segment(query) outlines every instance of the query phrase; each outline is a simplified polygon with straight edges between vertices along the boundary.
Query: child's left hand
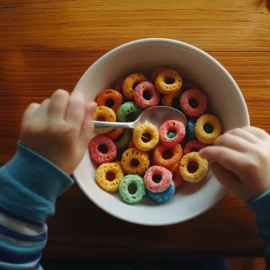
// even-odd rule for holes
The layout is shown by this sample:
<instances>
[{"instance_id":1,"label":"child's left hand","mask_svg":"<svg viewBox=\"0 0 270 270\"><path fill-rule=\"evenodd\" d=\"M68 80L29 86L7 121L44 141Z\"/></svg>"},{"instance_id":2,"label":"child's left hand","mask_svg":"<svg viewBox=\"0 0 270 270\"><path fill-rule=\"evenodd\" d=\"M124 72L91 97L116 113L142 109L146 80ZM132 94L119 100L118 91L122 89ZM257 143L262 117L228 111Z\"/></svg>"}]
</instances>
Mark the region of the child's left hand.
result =
<instances>
[{"instance_id":1,"label":"child's left hand","mask_svg":"<svg viewBox=\"0 0 270 270\"><path fill-rule=\"evenodd\" d=\"M93 102L85 104L83 92L78 91L74 92L70 95L66 90L58 90L53 93L50 99L44 100L41 104L33 103L29 105L24 114L21 129L20 141L26 146L37 152L52 162L69 175L70 175L80 162L85 152L89 142L92 129L92 115L97 105Z\"/></svg>"}]
</instances>

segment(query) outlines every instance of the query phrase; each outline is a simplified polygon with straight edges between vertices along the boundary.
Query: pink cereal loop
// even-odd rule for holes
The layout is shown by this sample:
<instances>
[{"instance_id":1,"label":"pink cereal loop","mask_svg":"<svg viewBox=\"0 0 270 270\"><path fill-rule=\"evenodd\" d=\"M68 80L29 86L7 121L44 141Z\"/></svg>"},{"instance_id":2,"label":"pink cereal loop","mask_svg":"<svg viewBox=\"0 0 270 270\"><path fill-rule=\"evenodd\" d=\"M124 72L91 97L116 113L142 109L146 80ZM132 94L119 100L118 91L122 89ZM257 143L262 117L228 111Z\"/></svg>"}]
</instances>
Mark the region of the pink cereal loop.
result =
<instances>
[{"instance_id":1,"label":"pink cereal loop","mask_svg":"<svg viewBox=\"0 0 270 270\"><path fill-rule=\"evenodd\" d=\"M153 166L148 168L145 174L144 178L144 182L147 189L155 193L159 193L165 191L169 186L172 180L172 174L169 170L165 168L160 166L155 165ZM153 179L154 175L158 175L162 178L161 179L157 184Z\"/></svg>"},{"instance_id":2,"label":"pink cereal loop","mask_svg":"<svg viewBox=\"0 0 270 270\"><path fill-rule=\"evenodd\" d=\"M206 111L207 107L207 99L205 95L199 90L195 89L191 89L186 91L181 95L180 100L180 105L184 113L189 116L194 117L198 117L200 116ZM196 107L192 107L190 104L190 100L194 99L197 103L197 105Z\"/></svg>"}]
</instances>

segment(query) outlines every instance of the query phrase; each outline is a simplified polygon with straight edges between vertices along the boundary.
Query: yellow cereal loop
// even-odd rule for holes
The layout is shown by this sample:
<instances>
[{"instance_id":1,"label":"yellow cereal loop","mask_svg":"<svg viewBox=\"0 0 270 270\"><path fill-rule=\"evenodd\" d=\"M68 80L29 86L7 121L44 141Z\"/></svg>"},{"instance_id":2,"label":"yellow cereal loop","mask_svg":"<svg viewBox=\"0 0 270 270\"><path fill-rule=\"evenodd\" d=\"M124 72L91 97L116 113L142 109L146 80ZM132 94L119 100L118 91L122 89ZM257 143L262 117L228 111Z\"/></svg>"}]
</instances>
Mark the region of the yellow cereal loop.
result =
<instances>
[{"instance_id":1,"label":"yellow cereal loop","mask_svg":"<svg viewBox=\"0 0 270 270\"><path fill-rule=\"evenodd\" d=\"M174 92L178 92L181 89L182 85L182 79L176 70L171 69L167 69L167 70L162 71L157 77L155 81L155 85L158 91L163 94L169 94Z\"/></svg>"},{"instance_id":2,"label":"yellow cereal loop","mask_svg":"<svg viewBox=\"0 0 270 270\"><path fill-rule=\"evenodd\" d=\"M122 169L116 162L111 162L113 163L104 163L99 166L96 171L96 181L99 186L103 189L109 192L116 192L118 189L120 183L124 176Z\"/></svg>"},{"instance_id":3,"label":"yellow cereal loop","mask_svg":"<svg viewBox=\"0 0 270 270\"><path fill-rule=\"evenodd\" d=\"M212 144L216 139L216 138L220 136L222 132L222 127L221 123L218 118L213 115L209 114L204 114L196 121L195 128L195 134L198 140L203 143L208 144Z\"/></svg>"},{"instance_id":4,"label":"yellow cereal loop","mask_svg":"<svg viewBox=\"0 0 270 270\"><path fill-rule=\"evenodd\" d=\"M126 150L122 155L121 163L125 173L130 174L141 174L145 172L148 169L149 165L149 157L147 153L139 150L135 148L130 148Z\"/></svg>"},{"instance_id":5,"label":"yellow cereal loop","mask_svg":"<svg viewBox=\"0 0 270 270\"><path fill-rule=\"evenodd\" d=\"M139 125L135 127L133 135L133 141L137 149L138 149L142 151L149 151L155 148L159 141L159 134L158 130L153 124L149 123L142 123L144 124L139 124Z\"/></svg>"},{"instance_id":6,"label":"yellow cereal loop","mask_svg":"<svg viewBox=\"0 0 270 270\"><path fill-rule=\"evenodd\" d=\"M184 155L180 161L179 167L179 171L184 180L190 182L199 182L205 178L208 172L208 162L207 160L200 157L199 153L195 152L191 152L191 153ZM189 169L189 165L192 161L196 166L197 167L194 172L190 172Z\"/></svg>"},{"instance_id":7,"label":"yellow cereal loop","mask_svg":"<svg viewBox=\"0 0 270 270\"><path fill-rule=\"evenodd\" d=\"M95 111L93 116L93 120L100 121L112 122L116 122L116 115L114 111L110 108L105 106L98 106ZM111 129L108 129L104 130L96 130L95 132L98 134L104 134L109 132L113 130Z\"/></svg>"},{"instance_id":8,"label":"yellow cereal loop","mask_svg":"<svg viewBox=\"0 0 270 270\"><path fill-rule=\"evenodd\" d=\"M155 68L151 74L150 76L150 80L153 84L155 82L156 78L162 71L170 69L169 68L164 66L160 66L156 68Z\"/></svg>"},{"instance_id":9,"label":"yellow cereal loop","mask_svg":"<svg viewBox=\"0 0 270 270\"><path fill-rule=\"evenodd\" d=\"M143 81L146 81L146 77L143 74L139 73L135 73L128 76L128 77L124 79L123 84L123 93L126 98L130 100L133 100L134 94L134 89L137 84Z\"/></svg>"}]
</instances>

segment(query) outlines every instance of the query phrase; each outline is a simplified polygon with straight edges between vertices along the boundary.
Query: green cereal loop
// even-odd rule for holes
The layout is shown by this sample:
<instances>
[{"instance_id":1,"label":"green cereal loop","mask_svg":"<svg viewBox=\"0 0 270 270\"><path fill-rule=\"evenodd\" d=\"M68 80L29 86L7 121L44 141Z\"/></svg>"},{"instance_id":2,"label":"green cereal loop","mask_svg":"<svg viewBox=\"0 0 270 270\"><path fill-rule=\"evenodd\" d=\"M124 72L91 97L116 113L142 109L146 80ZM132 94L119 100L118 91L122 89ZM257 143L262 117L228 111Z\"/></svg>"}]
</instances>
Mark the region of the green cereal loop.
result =
<instances>
[{"instance_id":1,"label":"green cereal loop","mask_svg":"<svg viewBox=\"0 0 270 270\"><path fill-rule=\"evenodd\" d=\"M132 133L130 129L125 129L123 133L116 139L115 143L118 149L123 148L128 145L128 144L132 137Z\"/></svg>"},{"instance_id":2,"label":"green cereal loop","mask_svg":"<svg viewBox=\"0 0 270 270\"><path fill-rule=\"evenodd\" d=\"M136 175L133 175L129 174L131 175L126 175L122 180L119 186L119 191L122 198L125 202L129 204L133 204L138 202L142 199L145 194L145 188L143 180L140 176ZM137 189L135 193L133 194L129 193L128 187L132 184L135 185Z\"/></svg>"},{"instance_id":3,"label":"green cereal loop","mask_svg":"<svg viewBox=\"0 0 270 270\"><path fill-rule=\"evenodd\" d=\"M141 113L143 111L135 104L137 103L130 101L132 102L126 102L121 105L118 109L116 114L117 116L117 120L120 122L132 122L136 120Z\"/></svg>"}]
</instances>

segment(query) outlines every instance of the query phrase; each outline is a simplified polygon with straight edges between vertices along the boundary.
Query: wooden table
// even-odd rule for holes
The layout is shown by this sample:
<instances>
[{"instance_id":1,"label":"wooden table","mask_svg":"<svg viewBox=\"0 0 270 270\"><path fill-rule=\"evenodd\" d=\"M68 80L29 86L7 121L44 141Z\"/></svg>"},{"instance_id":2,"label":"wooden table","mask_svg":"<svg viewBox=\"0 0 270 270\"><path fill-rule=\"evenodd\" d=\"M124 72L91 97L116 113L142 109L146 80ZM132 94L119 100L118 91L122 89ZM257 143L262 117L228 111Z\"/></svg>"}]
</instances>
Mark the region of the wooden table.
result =
<instances>
[{"instance_id":1,"label":"wooden table","mask_svg":"<svg viewBox=\"0 0 270 270\"><path fill-rule=\"evenodd\" d=\"M175 39L190 43L204 50L213 56L225 66L239 84L248 105L252 124L270 131L270 16L265 1L253 0L219 0L213 1L205 0L195 1L173 0L146 0L142 1L106 0L79 1L65 0L60 1L8 0L1 0L0 5L0 147L0 166L8 161L14 153L19 135L19 128L22 114L29 102L40 102L49 96L56 88L63 88L71 91L85 70L96 60L106 52L119 45L132 40L148 37L161 37ZM262 246L257 234L254 215L239 199L229 195L209 211L199 217L184 223L172 226L155 228L132 225L116 219L103 212L87 199L75 184L68 192L57 201L57 214L48 220L49 230L49 240L44 253L44 258L70 258L117 257L156 258L177 258L185 256L233 256L262 254Z\"/></svg>"}]
</instances>

